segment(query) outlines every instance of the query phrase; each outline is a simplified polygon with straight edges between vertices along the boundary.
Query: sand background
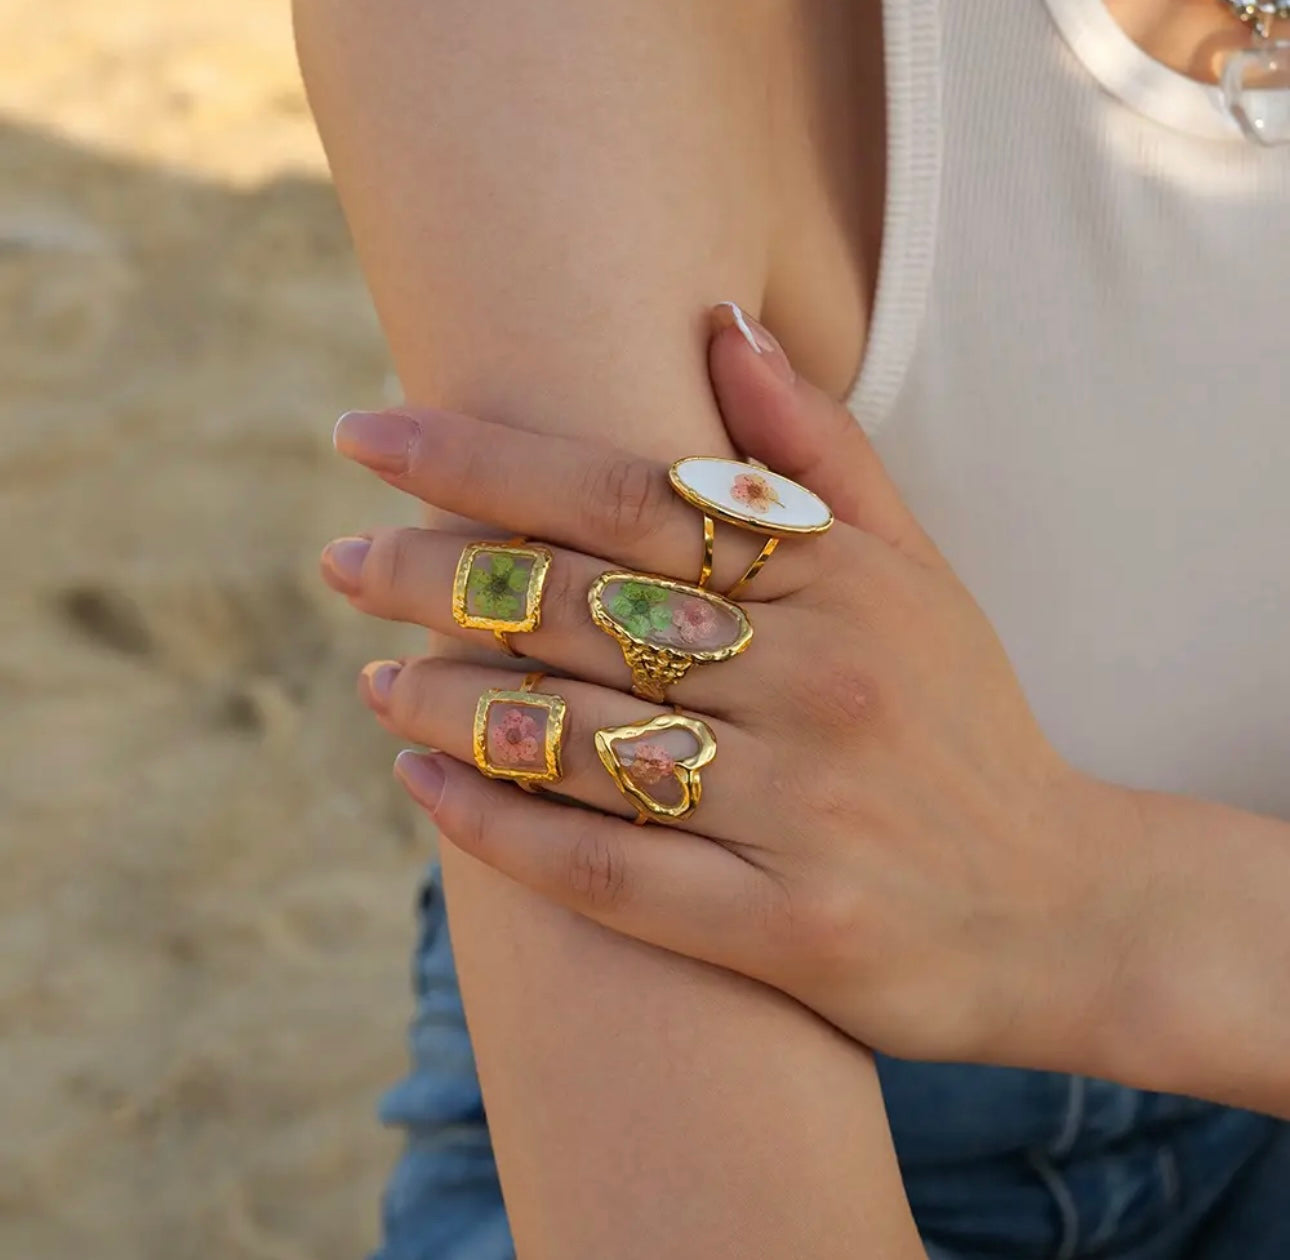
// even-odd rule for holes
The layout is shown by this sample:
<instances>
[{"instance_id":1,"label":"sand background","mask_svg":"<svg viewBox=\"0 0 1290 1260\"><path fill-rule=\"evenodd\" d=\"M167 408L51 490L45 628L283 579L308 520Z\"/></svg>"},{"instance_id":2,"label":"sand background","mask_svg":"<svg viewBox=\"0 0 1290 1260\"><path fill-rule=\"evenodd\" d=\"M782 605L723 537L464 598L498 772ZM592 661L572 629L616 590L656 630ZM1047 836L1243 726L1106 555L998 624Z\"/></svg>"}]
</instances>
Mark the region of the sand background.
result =
<instances>
[{"instance_id":1,"label":"sand background","mask_svg":"<svg viewBox=\"0 0 1290 1260\"><path fill-rule=\"evenodd\" d=\"M354 700L353 677L363 661L413 646L412 632L365 622L321 586L314 566L323 541L364 524L413 518L395 494L331 454L329 429L340 410L394 396L381 341L355 266L295 71L286 0L186 6L152 0L0 0L0 997L0 1255L28 1260L293 1260L360 1256L376 1237L378 1190L397 1145L371 1118L377 1095L402 1069L411 901L430 838L388 773L395 746Z\"/></svg>"}]
</instances>

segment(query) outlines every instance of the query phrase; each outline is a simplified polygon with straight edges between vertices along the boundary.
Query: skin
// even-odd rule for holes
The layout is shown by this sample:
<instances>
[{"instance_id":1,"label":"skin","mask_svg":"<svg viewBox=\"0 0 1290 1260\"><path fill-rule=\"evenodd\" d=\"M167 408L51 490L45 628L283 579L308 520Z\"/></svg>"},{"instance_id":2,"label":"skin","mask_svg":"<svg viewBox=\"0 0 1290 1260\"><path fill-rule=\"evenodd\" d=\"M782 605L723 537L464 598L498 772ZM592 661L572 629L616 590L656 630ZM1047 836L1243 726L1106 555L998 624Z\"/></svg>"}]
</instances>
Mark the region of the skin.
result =
<instances>
[{"instance_id":1,"label":"skin","mask_svg":"<svg viewBox=\"0 0 1290 1260\"><path fill-rule=\"evenodd\" d=\"M857 134L818 133L808 89L841 73L817 48L873 48L857 29L843 42L799 6L557 0L548 3L298 0L295 24L306 81L349 222L408 397L548 436L618 438L639 454L731 449L707 379L706 308L725 293L763 310L771 292L788 312L807 308L815 286L796 281L780 258L848 281L815 320L840 314L842 333L815 338L815 322L801 324L798 339L814 346L811 370L842 390L856 370L868 280L857 274L863 213L838 213L820 145L860 148ZM508 879L450 843L441 846L453 942L512 1231L524 1260L733 1256L921 1257L901 1185L870 1055L780 991L616 934ZM715 578L731 582L753 551L732 543Z\"/></svg>"},{"instance_id":2,"label":"skin","mask_svg":"<svg viewBox=\"0 0 1290 1260\"><path fill-rule=\"evenodd\" d=\"M624 5L558 0L542 7L451 2L296 0L301 61L341 196L409 400L538 434L602 440L651 459L730 448L704 369L705 307L723 294L735 297L773 327L805 378L840 398L856 375L876 272L882 201L881 52L876 4L768 3L748 6ZM453 801L555 808L448 766L454 789L425 803L439 809L455 947L512 1225L522 1256L921 1255L899 1184L871 1064L863 1050L769 987L615 934L503 877L450 841L486 836ZM750 556L745 538L723 539L716 585L729 582ZM1141 1010L1171 1008L1143 972ZM1169 804L1154 826L1162 843L1180 833ZM431 515L430 523L472 535L481 531L457 518ZM559 135L558 151L534 140ZM494 795L467 797L465 783Z\"/></svg>"},{"instance_id":3,"label":"skin","mask_svg":"<svg viewBox=\"0 0 1290 1260\"><path fill-rule=\"evenodd\" d=\"M1130 37L1151 56L1181 73L1205 83L1217 83L1223 59L1233 51L1249 47L1251 30L1212 0L1104 0L1108 10ZM1271 34L1274 39L1283 39L1290 35L1290 22L1282 20L1272 23Z\"/></svg>"},{"instance_id":4,"label":"skin","mask_svg":"<svg viewBox=\"0 0 1290 1260\"><path fill-rule=\"evenodd\" d=\"M601 816L522 796L470 772L473 705L484 689L507 686L505 670L422 659L369 666L363 697L391 730L444 753L399 759L402 780L462 848L524 883L615 929L776 985L858 1040L901 1057L1020 1065L1115 1078L1150 1089L1171 1089L1290 1115L1290 1022L1281 1016L1289 957L1290 825L1237 810L1104 784L1063 764L1037 728L994 633L908 510L846 410L805 381L784 379L746 342L725 356L732 372L764 376L748 415L729 402L718 372L716 390L743 448L822 492L837 491L839 523L826 535L777 556L742 601L757 634L748 652L717 667L696 667L668 696L712 728L721 756L705 771L702 809L665 841L603 814L634 815L592 753L591 731L666 713L622 694L630 682L616 645L589 620L584 592L599 573L616 566L682 578L694 568L695 513L668 489L666 465L520 434L444 412L346 416L336 430L341 451L364 462L366 432L403 427L404 470L386 476L418 498L491 513L495 525L556 542L542 624L524 646L573 679L545 683L570 705L561 793L597 807ZM448 613L459 539L430 531L401 530L324 552L327 579L363 610L461 634ZM565 486L583 490L580 513L563 511Z\"/></svg>"}]
</instances>

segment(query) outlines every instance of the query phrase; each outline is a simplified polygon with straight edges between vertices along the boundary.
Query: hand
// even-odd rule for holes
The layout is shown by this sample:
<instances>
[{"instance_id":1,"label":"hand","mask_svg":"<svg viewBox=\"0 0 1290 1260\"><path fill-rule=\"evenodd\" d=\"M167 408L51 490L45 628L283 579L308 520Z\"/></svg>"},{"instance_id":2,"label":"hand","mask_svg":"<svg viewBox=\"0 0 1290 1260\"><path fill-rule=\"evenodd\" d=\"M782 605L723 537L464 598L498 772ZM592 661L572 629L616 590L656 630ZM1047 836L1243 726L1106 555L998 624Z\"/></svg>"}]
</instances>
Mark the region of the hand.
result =
<instances>
[{"instance_id":1,"label":"hand","mask_svg":"<svg viewBox=\"0 0 1290 1260\"><path fill-rule=\"evenodd\" d=\"M481 691L512 684L507 670L426 658L368 666L363 696L390 730L444 752L399 758L401 778L452 843L517 880L614 929L758 979L790 994L858 1040L895 1055L1091 1071L1096 1010L1129 924L1124 892L1114 882L1117 794L1074 773L1041 734L991 626L907 508L847 411L789 371L780 351L753 354L736 331L721 331L711 344L711 373L734 444L826 497L840 519L827 535L784 543L742 600L757 634L746 654L691 670L668 697L713 728L720 755L704 772L703 803L683 829L640 828L593 751L592 732L665 712L627 694L628 674L617 645L590 622L585 591L612 566L694 580L700 557L700 515L670 491L664 464L444 412L404 411L342 421L337 445L402 489L441 508L555 545L540 629L522 639L525 651L571 677L544 683L569 703L562 791L600 813L528 796L479 775L470 764L472 716ZM451 584L463 537L410 528L330 545L323 571L363 611L478 640L451 620ZM718 590L747 562L748 535L720 526Z\"/></svg>"}]
</instances>

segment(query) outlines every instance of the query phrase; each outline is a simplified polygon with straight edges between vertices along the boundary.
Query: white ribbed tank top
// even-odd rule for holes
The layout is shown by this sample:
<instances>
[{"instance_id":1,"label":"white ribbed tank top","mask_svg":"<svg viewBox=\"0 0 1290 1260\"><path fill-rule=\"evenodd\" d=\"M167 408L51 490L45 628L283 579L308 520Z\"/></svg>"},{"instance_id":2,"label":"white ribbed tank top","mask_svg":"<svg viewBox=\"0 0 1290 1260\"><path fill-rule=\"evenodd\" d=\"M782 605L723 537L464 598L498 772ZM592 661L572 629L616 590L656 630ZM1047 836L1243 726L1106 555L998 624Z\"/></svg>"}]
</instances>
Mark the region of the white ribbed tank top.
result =
<instances>
[{"instance_id":1,"label":"white ribbed tank top","mask_svg":"<svg viewBox=\"0 0 1290 1260\"><path fill-rule=\"evenodd\" d=\"M1205 87L1161 67L1132 45L1095 0L886 0L889 195L877 298L864 365L848 401L914 508L998 628L1045 730L1074 765L1119 782L1189 793L1290 817L1290 147L1264 150L1238 137Z\"/></svg>"}]
</instances>

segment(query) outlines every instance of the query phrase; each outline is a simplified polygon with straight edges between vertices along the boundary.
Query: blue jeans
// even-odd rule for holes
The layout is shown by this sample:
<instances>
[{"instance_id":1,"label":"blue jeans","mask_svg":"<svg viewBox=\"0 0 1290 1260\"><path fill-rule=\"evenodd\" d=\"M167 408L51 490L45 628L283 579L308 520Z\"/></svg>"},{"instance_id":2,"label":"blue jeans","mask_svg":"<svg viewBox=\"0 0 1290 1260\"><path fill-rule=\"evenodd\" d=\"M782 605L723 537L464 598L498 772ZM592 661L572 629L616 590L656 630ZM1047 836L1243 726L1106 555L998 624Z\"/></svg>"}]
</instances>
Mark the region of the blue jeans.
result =
<instances>
[{"instance_id":1,"label":"blue jeans","mask_svg":"<svg viewBox=\"0 0 1290 1260\"><path fill-rule=\"evenodd\" d=\"M931 1260L1076 1260L1290 1260L1290 1125L1252 1113L1060 1074L967 1066L918 1064L878 1058L884 1096L907 1193ZM413 970L418 1009L411 1033L412 1072L381 1102L382 1121L406 1129L408 1143L387 1190L384 1205L385 1242L372 1260L512 1260L512 1248L453 967L442 897L433 873L422 891L420 937Z\"/></svg>"}]
</instances>

